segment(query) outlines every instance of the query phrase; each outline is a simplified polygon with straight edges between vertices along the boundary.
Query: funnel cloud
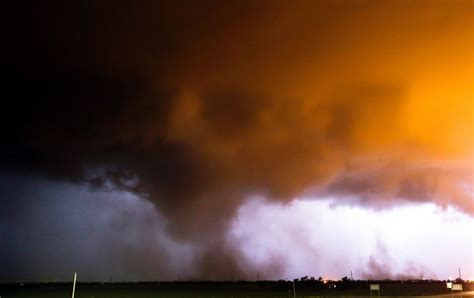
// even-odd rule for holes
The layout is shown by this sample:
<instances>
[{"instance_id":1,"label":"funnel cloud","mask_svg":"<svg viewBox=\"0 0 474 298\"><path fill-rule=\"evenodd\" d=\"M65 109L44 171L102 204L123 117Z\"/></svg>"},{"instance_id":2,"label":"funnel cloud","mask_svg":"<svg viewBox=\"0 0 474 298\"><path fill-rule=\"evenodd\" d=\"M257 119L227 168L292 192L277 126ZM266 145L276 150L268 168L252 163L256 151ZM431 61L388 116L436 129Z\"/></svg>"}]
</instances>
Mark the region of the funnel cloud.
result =
<instances>
[{"instance_id":1,"label":"funnel cloud","mask_svg":"<svg viewBox=\"0 0 474 298\"><path fill-rule=\"evenodd\" d=\"M474 213L473 188L473 103L472 98L473 6L469 1L385 2L265 1L178 1L141 2L103 1L76 3L10 3L5 9L1 75L3 83L0 128L2 143L0 150L1 204L11 211L29 207L36 215L56 214L69 203L89 215L91 224L78 227L81 234L92 229L96 220L100 231L77 256L94 262L94 245L116 243L121 250L116 257L120 264L109 269L125 273L119 278L138 279L169 278L189 266L188 278L223 279L254 278L255 267L232 237L240 210L258 196L271 208L272 204L290 205L298 198L314 201L330 198L333 206L350 206L378 213L414 205L436 206L472 219ZM35 232L10 231L32 225L31 221L4 213L1 218L15 243L1 250L9 268L28 268L37 261L11 256L23 236L37 239ZM381 262L367 255L364 278L404 278L411 275L381 270ZM289 275L291 264L276 262L270 265L273 272ZM445 275L412 263L407 271L430 275ZM316 265L328 256L315 250L311 257ZM301 248L309 240L294 233L294 242ZM99 221L108 213L121 218L118 222ZM65 239L55 246L69 246L74 240ZM61 256L53 256L50 264L62 262ZM39 208L43 202L51 202L51 208ZM91 280L105 277L97 275L90 273ZM150 268L149 259L160 270ZM254 225L271 225L271 220ZM120 198L133 197L131 202Z\"/></svg>"}]
</instances>

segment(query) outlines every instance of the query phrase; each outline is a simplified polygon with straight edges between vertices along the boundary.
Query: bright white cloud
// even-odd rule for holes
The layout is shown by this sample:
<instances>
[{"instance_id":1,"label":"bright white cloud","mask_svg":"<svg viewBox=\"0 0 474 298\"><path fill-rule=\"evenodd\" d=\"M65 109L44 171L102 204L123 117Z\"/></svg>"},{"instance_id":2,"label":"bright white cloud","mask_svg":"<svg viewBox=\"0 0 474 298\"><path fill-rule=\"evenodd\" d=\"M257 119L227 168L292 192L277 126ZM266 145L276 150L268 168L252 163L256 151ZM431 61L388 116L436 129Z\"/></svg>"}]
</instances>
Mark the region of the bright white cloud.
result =
<instances>
[{"instance_id":1,"label":"bright white cloud","mask_svg":"<svg viewBox=\"0 0 474 298\"><path fill-rule=\"evenodd\" d=\"M457 275L457 270L460 266L465 277L473 276L474 218L451 208L441 209L433 204L411 204L380 210L373 210L356 206L335 204L335 200L329 198L322 200L297 199L286 205L266 201L262 199L252 199L240 208L229 236L234 243L239 246L246 262L267 275L265 278L293 278L307 275L337 278L349 275L352 269L355 278L361 278L379 274L393 278L411 276L430 278L446 278ZM276 262L282 270L284 276L274 276L278 272L264 269L275 267ZM367 268L372 257L372 268Z\"/></svg>"}]
</instances>

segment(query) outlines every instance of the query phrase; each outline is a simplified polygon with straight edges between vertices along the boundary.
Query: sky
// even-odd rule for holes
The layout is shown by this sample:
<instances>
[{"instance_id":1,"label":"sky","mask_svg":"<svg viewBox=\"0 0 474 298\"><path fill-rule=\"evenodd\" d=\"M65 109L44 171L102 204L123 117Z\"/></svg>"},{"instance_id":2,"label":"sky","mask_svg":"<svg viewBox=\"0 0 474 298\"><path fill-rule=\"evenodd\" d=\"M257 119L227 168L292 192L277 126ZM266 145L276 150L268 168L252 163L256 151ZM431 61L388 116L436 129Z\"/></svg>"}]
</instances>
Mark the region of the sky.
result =
<instances>
[{"instance_id":1,"label":"sky","mask_svg":"<svg viewBox=\"0 0 474 298\"><path fill-rule=\"evenodd\" d=\"M236 279L316 277L340 278L353 272L355 278L455 278L460 266L463 277L474 279L474 113L473 86L474 6L472 1L225 1L162 1L113 1L63 3L21 2L6 4L2 18L2 89L0 167L0 280L58 280L77 270L79 280Z\"/></svg>"}]
</instances>

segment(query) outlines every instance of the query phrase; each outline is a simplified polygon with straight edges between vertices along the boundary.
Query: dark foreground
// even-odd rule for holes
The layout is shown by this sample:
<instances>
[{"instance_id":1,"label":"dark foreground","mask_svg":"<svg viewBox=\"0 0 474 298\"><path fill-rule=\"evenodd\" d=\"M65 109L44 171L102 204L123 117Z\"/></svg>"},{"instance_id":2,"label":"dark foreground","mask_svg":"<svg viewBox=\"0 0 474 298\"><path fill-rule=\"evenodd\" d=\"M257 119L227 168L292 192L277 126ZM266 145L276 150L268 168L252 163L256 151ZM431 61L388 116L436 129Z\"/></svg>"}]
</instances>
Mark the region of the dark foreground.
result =
<instances>
[{"instance_id":1,"label":"dark foreground","mask_svg":"<svg viewBox=\"0 0 474 298\"><path fill-rule=\"evenodd\" d=\"M75 298L124 298L133 297L188 298L293 298L292 288L294 283L285 281L262 281L258 282L152 282L130 283L77 283ZM296 298L311 298L333 296L349 298L353 296L364 297L370 297L369 285L367 281L310 282L304 282L298 281L296 285ZM451 297L451 291L446 288L446 283L442 281L377 281L371 281L370 283L379 283L381 288L380 295L386 297L394 297L435 296L447 298ZM17 297L52 297L71 297L72 283L26 283L24 284L0 284L0 298ZM462 297L473 297L474 283L464 283ZM374 297L377 297L377 293L373 292ZM461 297L459 291L457 297Z\"/></svg>"}]
</instances>

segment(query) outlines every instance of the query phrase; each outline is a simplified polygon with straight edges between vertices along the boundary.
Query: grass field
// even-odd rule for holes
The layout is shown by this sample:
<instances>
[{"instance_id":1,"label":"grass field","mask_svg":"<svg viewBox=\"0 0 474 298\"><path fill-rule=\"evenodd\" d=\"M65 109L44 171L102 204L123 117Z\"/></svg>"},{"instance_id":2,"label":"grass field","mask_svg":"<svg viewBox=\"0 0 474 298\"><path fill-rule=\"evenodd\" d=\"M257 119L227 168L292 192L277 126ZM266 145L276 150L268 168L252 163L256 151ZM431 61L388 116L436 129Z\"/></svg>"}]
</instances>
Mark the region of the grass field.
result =
<instances>
[{"instance_id":1,"label":"grass field","mask_svg":"<svg viewBox=\"0 0 474 298\"><path fill-rule=\"evenodd\" d=\"M233 283L156 283L77 283L75 298L127 298L131 297L150 298L154 297L161 298L289 298L293 298L293 294L286 288L290 283L280 284L273 283L267 284L245 283L241 284ZM41 284L0 284L0 298L17 297L59 298L66 297L71 297L72 284L66 283L45 283ZM447 298L451 297L451 292L446 288L444 283L382 283L380 296L387 297L416 297L421 296L442 297ZM361 298L370 296L369 288L360 285L344 289L324 288L313 288L297 284L296 298L313 298L334 297L347 298L356 297ZM463 298L473 297L474 284L465 284ZM460 298L460 293L455 296ZM373 297L377 297L375 291Z\"/></svg>"}]
</instances>

